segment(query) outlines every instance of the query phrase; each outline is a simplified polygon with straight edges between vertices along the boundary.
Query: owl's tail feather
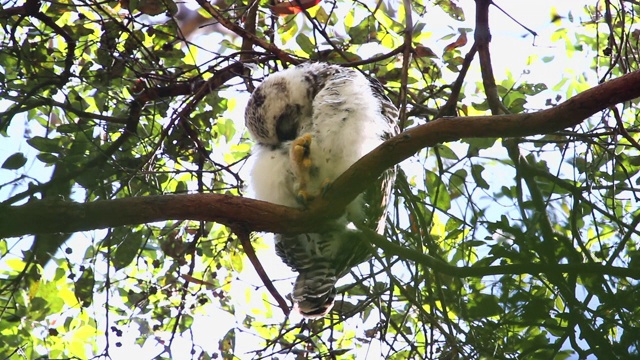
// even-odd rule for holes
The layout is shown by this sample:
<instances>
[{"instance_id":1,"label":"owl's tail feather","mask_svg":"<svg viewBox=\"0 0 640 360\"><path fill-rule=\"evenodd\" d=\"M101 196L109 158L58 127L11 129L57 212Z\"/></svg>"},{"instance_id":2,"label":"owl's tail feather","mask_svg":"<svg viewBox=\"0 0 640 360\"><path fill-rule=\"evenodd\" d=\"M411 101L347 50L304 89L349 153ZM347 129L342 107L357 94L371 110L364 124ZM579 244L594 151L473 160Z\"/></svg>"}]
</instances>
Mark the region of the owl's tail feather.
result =
<instances>
[{"instance_id":1,"label":"owl's tail feather","mask_svg":"<svg viewBox=\"0 0 640 360\"><path fill-rule=\"evenodd\" d=\"M321 261L315 264L313 268L302 271L296 279L292 293L292 298L295 304L294 307L300 314L307 318L319 318L324 316L332 309L337 292L335 285L337 281L336 275L329 262Z\"/></svg>"}]
</instances>

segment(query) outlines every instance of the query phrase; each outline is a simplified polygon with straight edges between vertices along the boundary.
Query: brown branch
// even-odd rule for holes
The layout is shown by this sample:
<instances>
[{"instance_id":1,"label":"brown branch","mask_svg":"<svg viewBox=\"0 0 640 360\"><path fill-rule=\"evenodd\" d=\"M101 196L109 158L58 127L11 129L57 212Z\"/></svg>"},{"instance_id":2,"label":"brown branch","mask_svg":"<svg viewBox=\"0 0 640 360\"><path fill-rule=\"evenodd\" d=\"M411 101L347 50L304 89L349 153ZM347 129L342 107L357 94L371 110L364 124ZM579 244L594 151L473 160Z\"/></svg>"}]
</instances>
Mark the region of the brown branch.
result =
<instances>
[{"instance_id":1,"label":"brown branch","mask_svg":"<svg viewBox=\"0 0 640 360\"><path fill-rule=\"evenodd\" d=\"M476 0L476 28L474 36L474 46L477 45L484 88L491 113L495 115L500 114L509 113L502 103L500 99L495 81L489 48L489 44L491 40L491 35L489 25L489 7L492 3L491 0Z\"/></svg>"},{"instance_id":2,"label":"brown branch","mask_svg":"<svg viewBox=\"0 0 640 360\"><path fill-rule=\"evenodd\" d=\"M615 120L616 120L617 128L616 130L635 148L639 150L640 150L640 145L629 133L626 129L619 111L618 110L615 106L613 106L609 108L613 113Z\"/></svg>"},{"instance_id":3,"label":"brown branch","mask_svg":"<svg viewBox=\"0 0 640 360\"><path fill-rule=\"evenodd\" d=\"M214 221L231 226L238 224L248 224L252 230L281 232L287 230L289 226L281 219L285 219L293 224L297 222L309 223L306 214L301 211L256 200L227 195L211 194L190 194L188 195L164 195L127 198L80 203L52 200L32 201L24 205L12 207L6 206L0 208L0 238L30 234L53 233L65 233L168 220Z\"/></svg>"},{"instance_id":4,"label":"brown branch","mask_svg":"<svg viewBox=\"0 0 640 360\"><path fill-rule=\"evenodd\" d=\"M244 32L251 35L255 36L256 33L257 11L258 13L259 1L249 2L248 8L246 12L243 17L244 19ZM241 60L245 60L249 58L250 53L253 49L253 41L248 37L244 37L241 46Z\"/></svg>"},{"instance_id":5,"label":"brown branch","mask_svg":"<svg viewBox=\"0 0 640 360\"><path fill-rule=\"evenodd\" d=\"M458 101L461 89L465 78L472 61L474 57L477 52L477 42L474 42L471 48L465 57L460 71L456 80L451 88L451 93L446 103L442 107L439 111L436 118L443 116L456 116L456 105Z\"/></svg>"},{"instance_id":6,"label":"brown branch","mask_svg":"<svg viewBox=\"0 0 640 360\"><path fill-rule=\"evenodd\" d=\"M266 272L256 254L250 239L250 231L249 231L242 227L236 227L231 230L237 235L240 241L242 248L252 264L258 275L269 292L274 298L286 317L290 314L290 309L287 303L275 287Z\"/></svg>"},{"instance_id":7,"label":"brown branch","mask_svg":"<svg viewBox=\"0 0 640 360\"><path fill-rule=\"evenodd\" d=\"M490 2L490 3L513 21L517 24L523 28L535 37L538 36L537 32L529 28L516 19L493 1Z\"/></svg>"},{"instance_id":8,"label":"brown branch","mask_svg":"<svg viewBox=\"0 0 640 360\"><path fill-rule=\"evenodd\" d=\"M592 88L552 108L529 114L520 114L442 118L408 130L384 143L360 160L334 182L324 197L317 198L306 211L289 208L255 200L225 195L209 194L151 196L91 202L82 204L62 201L37 201L14 207L0 206L0 237L57 232L72 232L169 220L215 221L229 226L241 224L254 231L289 232L307 232L321 229L324 220L341 215L345 206L388 168L411 156L422 148L464 138L518 137L550 133L577 125L592 115L615 104L640 97L640 70Z\"/></svg>"},{"instance_id":9,"label":"brown branch","mask_svg":"<svg viewBox=\"0 0 640 360\"><path fill-rule=\"evenodd\" d=\"M369 58L364 60L354 61L349 62L344 64L340 64L341 66L348 67L356 67L370 64L382 61L388 59L397 55L404 52L405 45L404 43L388 53L375 56Z\"/></svg>"}]
</instances>

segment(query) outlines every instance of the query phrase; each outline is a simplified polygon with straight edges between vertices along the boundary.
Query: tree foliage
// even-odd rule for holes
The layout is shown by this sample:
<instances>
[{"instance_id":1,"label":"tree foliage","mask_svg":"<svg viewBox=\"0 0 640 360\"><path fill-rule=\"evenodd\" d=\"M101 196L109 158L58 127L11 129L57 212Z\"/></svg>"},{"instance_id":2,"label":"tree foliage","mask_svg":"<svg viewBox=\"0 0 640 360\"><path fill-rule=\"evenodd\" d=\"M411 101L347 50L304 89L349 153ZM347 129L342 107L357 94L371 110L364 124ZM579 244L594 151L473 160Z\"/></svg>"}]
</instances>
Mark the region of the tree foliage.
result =
<instances>
[{"instance_id":1,"label":"tree foliage","mask_svg":"<svg viewBox=\"0 0 640 360\"><path fill-rule=\"evenodd\" d=\"M0 164L0 355L4 358L91 358L139 354L145 358L360 358L417 359L637 357L640 344L639 280L640 276L640 145L638 141L640 83L636 2L591 1L566 12L548 8L551 32L538 36L491 1L291 1L197 1L197 9L170 0L74 1L3 0L0 10ZM310 59L353 66L381 81L401 112L402 133L356 164L305 212L245 199L246 166L251 148L242 120L243 99L269 73ZM304 321L290 313L284 295L294 276L279 272L268 235L256 231L317 230L381 172L404 159L397 179L385 237L371 235L374 257L340 282L340 297L334 310L326 319ZM533 41L523 73L494 65L508 54L492 52L491 31L499 16ZM569 59L590 59L583 69L565 66L534 43L540 39L562 48ZM473 30L459 25L475 10ZM544 75L553 67L564 70L560 79ZM426 19L440 18L437 30Z\"/></svg>"}]
</instances>

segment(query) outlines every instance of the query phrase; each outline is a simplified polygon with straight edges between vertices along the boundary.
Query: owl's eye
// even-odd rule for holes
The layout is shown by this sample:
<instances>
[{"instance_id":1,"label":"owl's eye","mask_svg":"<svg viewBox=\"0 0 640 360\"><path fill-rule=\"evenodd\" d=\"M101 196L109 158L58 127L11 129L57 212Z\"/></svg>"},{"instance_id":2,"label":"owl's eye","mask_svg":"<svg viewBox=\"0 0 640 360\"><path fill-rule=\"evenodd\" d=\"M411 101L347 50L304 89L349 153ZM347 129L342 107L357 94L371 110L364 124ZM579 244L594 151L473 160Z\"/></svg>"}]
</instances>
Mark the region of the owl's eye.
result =
<instances>
[{"instance_id":1,"label":"owl's eye","mask_svg":"<svg viewBox=\"0 0 640 360\"><path fill-rule=\"evenodd\" d=\"M279 141L288 141L293 140L297 137L298 133L298 119L300 115L300 109L299 105L287 105L283 113L277 118L276 123L276 133Z\"/></svg>"}]
</instances>

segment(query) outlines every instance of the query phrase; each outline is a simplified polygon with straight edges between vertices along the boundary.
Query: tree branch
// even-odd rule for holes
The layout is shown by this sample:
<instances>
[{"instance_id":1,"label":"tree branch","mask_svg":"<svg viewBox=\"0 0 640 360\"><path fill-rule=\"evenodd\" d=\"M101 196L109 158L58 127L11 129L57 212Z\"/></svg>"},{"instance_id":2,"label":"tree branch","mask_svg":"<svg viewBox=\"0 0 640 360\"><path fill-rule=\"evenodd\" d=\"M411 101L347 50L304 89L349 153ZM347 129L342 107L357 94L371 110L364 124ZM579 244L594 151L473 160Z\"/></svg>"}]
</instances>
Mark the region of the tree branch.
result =
<instances>
[{"instance_id":1,"label":"tree branch","mask_svg":"<svg viewBox=\"0 0 640 360\"><path fill-rule=\"evenodd\" d=\"M251 232L241 227L237 227L232 229L240 241L242 248L252 264L256 272L271 295L275 299L285 316L290 315L290 309L287 303L275 287L266 272L255 252L250 238Z\"/></svg>"},{"instance_id":2,"label":"tree branch","mask_svg":"<svg viewBox=\"0 0 640 360\"><path fill-rule=\"evenodd\" d=\"M335 181L324 197L318 198L313 202L308 210L298 210L251 199L216 194L171 195L140 197L90 202L84 204L54 200L30 202L24 205L0 207L0 237L19 236L29 234L82 231L110 227L169 220L215 221L229 226L240 224L254 231L287 232L306 232L322 229L323 221L341 215L344 207L387 169L411 156L422 148L464 138L518 137L549 133L577 125L595 113L615 104L631 100L640 96L640 70L591 88L555 107L534 113L520 114L442 118L408 130L384 143L356 163Z\"/></svg>"}]
</instances>

